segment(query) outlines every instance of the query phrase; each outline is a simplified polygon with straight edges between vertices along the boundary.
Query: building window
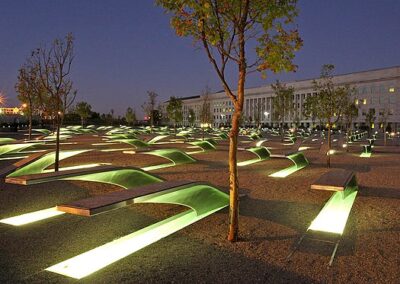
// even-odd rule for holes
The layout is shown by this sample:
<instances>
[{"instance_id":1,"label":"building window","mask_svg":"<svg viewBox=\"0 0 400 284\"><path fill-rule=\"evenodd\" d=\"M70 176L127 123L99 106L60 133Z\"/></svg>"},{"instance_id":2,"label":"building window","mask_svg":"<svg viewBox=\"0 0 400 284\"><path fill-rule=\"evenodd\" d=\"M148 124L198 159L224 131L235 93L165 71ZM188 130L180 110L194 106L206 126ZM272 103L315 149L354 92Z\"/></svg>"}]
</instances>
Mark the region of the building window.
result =
<instances>
[{"instance_id":1,"label":"building window","mask_svg":"<svg viewBox=\"0 0 400 284\"><path fill-rule=\"evenodd\" d=\"M395 88L394 87L390 87L389 89L389 93L394 93L395 92Z\"/></svg>"},{"instance_id":2,"label":"building window","mask_svg":"<svg viewBox=\"0 0 400 284\"><path fill-rule=\"evenodd\" d=\"M363 104L366 105L367 103L367 99L363 99Z\"/></svg>"},{"instance_id":3,"label":"building window","mask_svg":"<svg viewBox=\"0 0 400 284\"><path fill-rule=\"evenodd\" d=\"M359 104L359 100L357 99L355 99L355 105L358 105Z\"/></svg>"}]
</instances>

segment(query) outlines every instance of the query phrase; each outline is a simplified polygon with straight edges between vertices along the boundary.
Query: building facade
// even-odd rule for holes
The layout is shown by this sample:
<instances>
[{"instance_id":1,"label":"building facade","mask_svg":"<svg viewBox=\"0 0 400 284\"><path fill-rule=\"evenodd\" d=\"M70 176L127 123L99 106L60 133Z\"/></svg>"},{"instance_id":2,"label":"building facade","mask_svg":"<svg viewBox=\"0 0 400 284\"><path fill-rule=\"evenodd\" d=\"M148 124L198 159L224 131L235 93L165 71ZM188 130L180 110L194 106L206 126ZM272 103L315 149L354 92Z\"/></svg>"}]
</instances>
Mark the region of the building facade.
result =
<instances>
[{"instance_id":1,"label":"building facade","mask_svg":"<svg viewBox=\"0 0 400 284\"><path fill-rule=\"evenodd\" d=\"M380 127L383 116L387 116L387 125L392 129L400 129L400 66L371 70L333 76L333 83L338 86L347 84L355 89L354 100L359 109L359 115L354 121L354 127L365 126L365 117L370 109L374 109L376 118L372 126L376 129ZM243 123L246 125L254 125L259 122L264 125L269 126L273 126L277 124L272 115L274 111L272 101L275 95L272 87L270 85L262 87L248 88L245 91L245 97L243 117ZM290 126L296 123L301 126L306 127L310 127L313 123L310 118L306 118L303 114L304 104L309 96L317 95L313 89L313 80L318 80L318 78L288 82L285 82L286 86L293 87L295 91L293 99L294 112L285 119L285 125ZM208 100L211 114L214 126L229 125L232 117L233 109L232 101L223 92L211 93ZM200 111L204 102L203 96L194 96L190 97L182 98L183 106L183 125L189 125L189 109L193 109L196 115L195 124L200 125Z\"/></svg>"}]
</instances>

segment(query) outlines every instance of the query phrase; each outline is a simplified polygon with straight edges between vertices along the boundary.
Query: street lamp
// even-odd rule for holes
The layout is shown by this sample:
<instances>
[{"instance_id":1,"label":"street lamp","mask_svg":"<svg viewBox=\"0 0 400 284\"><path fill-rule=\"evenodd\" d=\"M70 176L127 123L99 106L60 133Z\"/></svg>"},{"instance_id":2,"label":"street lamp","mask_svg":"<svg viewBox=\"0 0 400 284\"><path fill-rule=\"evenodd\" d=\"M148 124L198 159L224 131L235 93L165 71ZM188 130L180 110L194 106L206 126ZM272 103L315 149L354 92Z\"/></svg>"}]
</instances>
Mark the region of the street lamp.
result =
<instances>
[{"instance_id":1,"label":"street lamp","mask_svg":"<svg viewBox=\"0 0 400 284\"><path fill-rule=\"evenodd\" d=\"M202 130L202 140L204 140L204 129L209 127L211 125L207 123L201 123L200 126Z\"/></svg>"}]
</instances>

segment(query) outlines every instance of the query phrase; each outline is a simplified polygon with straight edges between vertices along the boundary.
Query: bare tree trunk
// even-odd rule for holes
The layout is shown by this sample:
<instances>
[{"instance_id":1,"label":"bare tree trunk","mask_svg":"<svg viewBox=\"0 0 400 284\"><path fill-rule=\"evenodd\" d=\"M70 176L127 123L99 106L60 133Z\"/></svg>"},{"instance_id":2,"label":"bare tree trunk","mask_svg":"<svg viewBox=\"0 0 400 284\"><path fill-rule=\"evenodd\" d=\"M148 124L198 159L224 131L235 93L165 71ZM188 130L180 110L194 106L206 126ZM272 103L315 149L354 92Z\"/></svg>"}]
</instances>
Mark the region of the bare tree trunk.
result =
<instances>
[{"instance_id":1,"label":"bare tree trunk","mask_svg":"<svg viewBox=\"0 0 400 284\"><path fill-rule=\"evenodd\" d=\"M85 118L81 117L81 123L82 129L84 126L84 119Z\"/></svg>"},{"instance_id":2,"label":"bare tree trunk","mask_svg":"<svg viewBox=\"0 0 400 284\"><path fill-rule=\"evenodd\" d=\"M229 229L228 240L232 242L237 241L238 233L238 226L239 206L238 189L239 187L237 173L237 147L239 127L239 119L241 114L235 111L232 118L232 128L229 137L230 137L229 154L229 171L230 193L230 200L229 223Z\"/></svg>"},{"instance_id":3,"label":"bare tree trunk","mask_svg":"<svg viewBox=\"0 0 400 284\"><path fill-rule=\"evenodd\" d=\"M386 123L383 124L383 128L384 142L384 146L388 145L387 144L387 140L386 129Z\"/></svg>"},{"instance_id":4,"label":"bare tree trunk","mask_svg":"<svg viewBox=\"0 0 400 284\"><path fill-rule=\"evenodd\" d=\"M330 160L331 140L331 123L328 123L328 138L327 136L328 144L327 161L327 167L330 168L331 166Z\"/></svg>"},{"instance_id":5,"label":"bare tree trunk","mask_svg":"<svg viewBox=\"0 0 400 284\"><path fill-rule=\"evenodd\" d=\"M28 133L28 139L31 140L32 138L32 113L29 114L29 118Z\"/></svg>"},{"instance_id":6,"label":"bare tree trunk","mask_svg":"<svg viewBox=\"0 0 400 284\"><path fill-rule=\"evenodd\" d=\"M57 112L57 119L56 124L57 122L56 139L56 145L55 162L55 171L57 172L59 169L59 160L60 142L60 116Z\"/></svg>"},{"instance_id":7,"label":"bare tree trunk","mask_svg":"<svg viewBox=\"0 0 400 284\"><path fill-rule=\"evenodd\" d=\"M283 129L284 122L281 121L280 126L281 140L282 144L284 141L284 127Z\"/></svg>"}]
</instances>

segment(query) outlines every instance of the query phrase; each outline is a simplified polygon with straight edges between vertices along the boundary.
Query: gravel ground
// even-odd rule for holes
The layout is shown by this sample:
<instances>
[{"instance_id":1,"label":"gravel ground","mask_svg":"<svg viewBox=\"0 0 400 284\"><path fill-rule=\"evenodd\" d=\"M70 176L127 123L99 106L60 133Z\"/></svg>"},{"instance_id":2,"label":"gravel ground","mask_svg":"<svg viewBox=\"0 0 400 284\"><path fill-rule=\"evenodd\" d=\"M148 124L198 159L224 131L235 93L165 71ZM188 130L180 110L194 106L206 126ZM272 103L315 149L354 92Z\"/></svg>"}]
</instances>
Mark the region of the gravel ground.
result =
<instances>
[{"instance_id":1,"label":"gravel ground","mask_svg":"<svg viewBox=\"0 0 400 284\"><path fill-rule=\"evenodd\" d=\"M240 201L240 240L233 244L226 241L228 222L228 210L224 209L85 278L80 282L95 283L148 282L219 282L316 283L399 283L400 275L400 147L376 147L377 153L370 158L359 158L360 147L354 145L349 153L343 152L332 157L332 168L346 168L356 172L360 190L352 211L335 260L332 267L327 266L333 245L306 241L292 257L290 262L286 262L285 258L332 193L310 190L310 184L327 170L325 161L317 149L306 150L305 154L310 162L309 166L283 179L267 177L272 173L290 165L286 159L271 159L244 167L239 168L240 192L246 194ZM65 215L19 227L0 224L0 283L27 282L32 283L67 283L76 281L68 278L44 271L45 268L120 237L182 211L182 207L171 205L138 204L91 217ZM86 182L54 182L28 186L10 185L0 181L0 219L24 213L51 207L57 204L122 189L115 186ZM156 170L151 173L168 180L181 180L186 179L210 182L224 191L228 191L228 143L222 140L215 151L192 155L198 162ZM63 145L63 149L92 148L96 150L62 161L62 167L86 163L111 163L115 165L141 167L163 163L165 159L143 154L125 154L121 151L103 152L98 150L116 148L130 148L125 144L115 144L103 146L90 145L102 142L101 137L88 135L68 140L79 144ZM157 145L156 148L177 148L188 151L187 144ZM238 156L239 161L253 158L254 154L240 150ZM1 161L0 168L13 162Z\"/></svg>"}]
</instances>

